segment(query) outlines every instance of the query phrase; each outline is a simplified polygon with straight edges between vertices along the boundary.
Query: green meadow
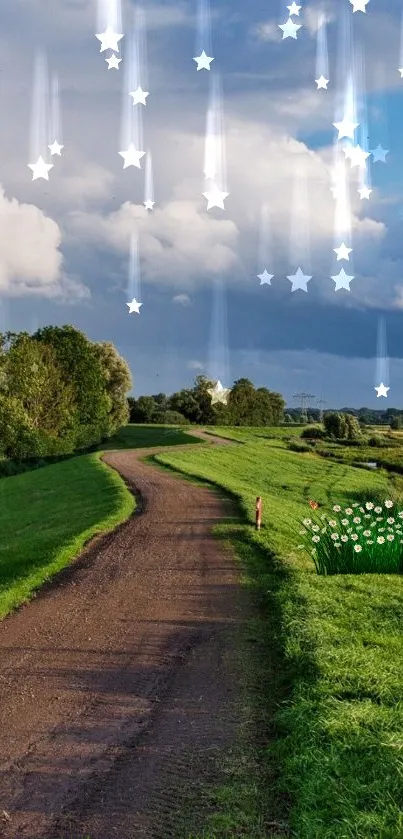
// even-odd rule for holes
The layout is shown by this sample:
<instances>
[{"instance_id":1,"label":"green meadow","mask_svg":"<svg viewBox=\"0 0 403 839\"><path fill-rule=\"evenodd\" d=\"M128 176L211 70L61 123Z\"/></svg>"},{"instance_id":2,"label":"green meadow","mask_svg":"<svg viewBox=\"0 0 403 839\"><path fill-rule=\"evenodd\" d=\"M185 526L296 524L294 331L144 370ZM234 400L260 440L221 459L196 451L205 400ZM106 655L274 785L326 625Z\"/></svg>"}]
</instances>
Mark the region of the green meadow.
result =
<instances>
[{"instance_id":1,"label":"green meadow","mask_svg":"<svg viewBox=\"0 0 403 839\"><path fill-rule=\"evenodd\" d=\"M312 453L300 454L287 450L285 439L302 429L208 429L211 433L234 439L234 446L210 447L179 431L166 434L162 428L128 426L107 448L165 445L173 447L151 458L160 468L176 470L188 480L206 482L226 492L236 505L236 518L223 520L214 534L231 545L255 606L255 617L239 640L240 660L239 701L245 721L236 748L222 758L226 783L203 791L205 810L198 820L196 804L189 797L186 839L264 839L290 836L305 839L394 839L403 836L403 638L402 634L403 580L399 575L318 576L309 555L297 549L302 519L309 514L309 499L314 499L330 512L332 505L395 498L401 486L398 478L382 470L373 472ZM113 528L132 513L134 500L116 473L100 463L98 452L0 480L0 616L4 616L77 555L91 535ZM263 526L260 532L254 531L255 496L263 498ZM198 443L188 449L175 449L175 444Z\"/></svg>"}]
</instances>

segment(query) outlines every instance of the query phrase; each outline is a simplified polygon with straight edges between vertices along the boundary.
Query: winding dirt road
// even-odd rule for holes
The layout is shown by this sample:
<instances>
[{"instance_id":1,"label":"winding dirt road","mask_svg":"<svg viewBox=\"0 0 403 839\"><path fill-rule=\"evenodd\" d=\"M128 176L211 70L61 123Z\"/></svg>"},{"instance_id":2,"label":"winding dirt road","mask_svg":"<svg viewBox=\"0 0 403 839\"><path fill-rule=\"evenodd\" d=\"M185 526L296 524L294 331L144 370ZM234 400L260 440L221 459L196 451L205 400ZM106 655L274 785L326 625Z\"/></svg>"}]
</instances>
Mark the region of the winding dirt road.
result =
<instances>
[{"instance_id":1,"label":"winding dirt road","mask_svg":"<svg viewBox=\"0 0 403 839\"><path fill-rule=\"evenodd\" d=\"M178 835L178 815L185 789L202 789L204 783L214 779L215 756L232 743L239 720L233 706L236 694L236 643L234 630L246 619L248 608L233 557L211 536L211 526L233 513L231 506L212 492L138 461L146 454L160 449L109 452L104 458L141 497L137 512L114 532L92 543L79 558L40 591L34 600L0 623L0 836L4 839L113 839L163 839L187 837L186 828Z\"/></svg>"}]
</instances>

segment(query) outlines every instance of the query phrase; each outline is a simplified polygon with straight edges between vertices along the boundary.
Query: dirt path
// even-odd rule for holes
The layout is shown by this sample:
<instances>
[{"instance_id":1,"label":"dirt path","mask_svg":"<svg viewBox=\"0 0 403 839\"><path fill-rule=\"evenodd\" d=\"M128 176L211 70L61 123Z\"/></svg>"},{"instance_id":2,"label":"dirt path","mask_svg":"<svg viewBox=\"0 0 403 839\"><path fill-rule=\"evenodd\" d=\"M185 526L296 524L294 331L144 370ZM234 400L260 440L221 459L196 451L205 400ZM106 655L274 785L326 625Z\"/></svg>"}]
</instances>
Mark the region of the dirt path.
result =
<instances>
[{"instance_id":1,"label":"dirt path","mask_svg":"<svg viewBox=\"0 0 403 839\"><path fill-rule=\"evenodd\" d=\"M211 527L232 509L209 490L197 487L139 461L144 455L161 449L109 452L104 459L141 493L141 509L126 523L91 546L34 599L0 624L0 836L8 839L80 839L88 834L93 839L170 839L187 839L186 825L178 836L177 814L186 790L199 788L215 774L214 756L233 741L238 720L232 704L237 692L235 630L246 618L248 607L233 559L211 535ZM226 441L209 439L212 445Z\"/></svg>"}]
</instances>

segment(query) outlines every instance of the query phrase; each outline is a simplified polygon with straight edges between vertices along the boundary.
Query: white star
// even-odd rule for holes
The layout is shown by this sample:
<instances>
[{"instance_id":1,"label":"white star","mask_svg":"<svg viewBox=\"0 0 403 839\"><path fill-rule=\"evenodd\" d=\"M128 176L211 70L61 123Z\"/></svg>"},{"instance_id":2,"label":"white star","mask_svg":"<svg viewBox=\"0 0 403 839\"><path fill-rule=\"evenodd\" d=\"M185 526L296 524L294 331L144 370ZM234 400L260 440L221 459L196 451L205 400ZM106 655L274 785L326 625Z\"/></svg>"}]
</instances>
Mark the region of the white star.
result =
<instances>
[{"instance_id":1,"label":"white star","mask_svg":"<svg viewBox=\"0 0 403 839\"><path fill-rule=\"evenodd\" d=\"M349 286L350 282L354 279L354 276L350 276L345 273L344 268L342 268L338 275L330 277L336 282L335 291L339 290L343 288L350 291L350 287Z\"/></svg>"},{"instance_id":2,"label":"white star","mask_svg":"<svg viewBox=\"0 0 403 839\"><path fill-rule=\"evenodd\" d=\"M354 140L354 133L355 129L359 126L359 123L354 123L350 121L343 117L343 120L339 122L333 123L334 127L338 130L338 139L343 139L341 138L347 137Z\"/></svg>"},{"instance_id":3,"label":"white star","mask_svg":"<svg viewBox=\"0 0 403 839\"><path fill-rule=\"evenodd\" d=\"M299 12L301 8L301 6L298 6L294 1L290 6L286 6L289 11L289 16L295 15L299 16Z\"/></svg>"},{"instance_id":4,"label":"white star","mask_svg":"<svg viewBox=\"0 0 403 839\"><path fill-rule=\"evenodd\" d=\"M315 83L317 84L317 89L323 89L327 90L327 86L329 82L322 74L318 79L315 79Z\"/></svg>"},{"instance_id":5,"label":"white star","mask_svg":"<svg viewBox=\"0 0 403 839\"><path fill-rule=\"evenodd\" d=\"M370 0L350 0L351 5L353 5L353 12L361 11L362 12L366 12L366 8L365 8L369 1Z\"/></svg>"},{"instance_id":6,"label":"white star","mask_svg":"<svg viewBox=\"0 0 403 839\"><path fill-rule=\"evenodd\" d=\"M292 283L292 287L291 291L300 290L307 292L307 284L312 277L307 275L304 275L300 267L297 270L296 274L287 276L287 277Z\"/></svg>"},{"instance_id":7,"label":"white star","mask_svg":"<svg viewBox=\"0 0 403 839\"><path fill-rule=\"evenodd\" d=\"M286 23L282 25L277 25L282 29L283 33L283 40L288 37L293 37L291 38L297 39L297 32L302 25L295 24L292 20L290 16Z\"/></svg>"},{"instance_id":8,"label":"white star","mask_svg":"<svg viewBox=\"0 0 403 839\"><path fill-rule=\"evenodd\" d=\"M61 145L56 141L55 140L53 144L49 144L48 147L51 153L51 155L56 155L54 154L61 156L61 151L64 147L64 145Z\"/></svg>"},{"instance_id":9,"label":"white star","mask_svg":"<svg viewBox=\"0 0 403 839\"><path fill-rule=\"evenodd\" d=\"M387 387L382 383L377 387L376 385L374 389L378 391L377 393L377 397L387 397L387 393L390 388L391 387Z\"/></svg>"},{"instance_id":10,"label":"white star","mask_svg":"<svg viewBox=\"0 0 403 839\"><path fill-rule=\"evenodd\" d=\"M112 28L108 24L108 26L105 32L100 34L96 34L95 37L101 41L101 46L100 53L107 49L111 49L115 52L119 52L119 48L118 43L124 36L123 34L119 34L114 32Z\"/></svg>"},{"instance_id":11,"label":"white star","mask_svg":"<svg viewBox=\"0 0 403 839\"><path fill-rule=\"evenodd\" d=\"M146 98L149 94L149 92L143 91L143 89L139 85L136 90L131 92L130 93L129 95L133 97L133 105L140 104L146 105Z\"/></svg>"},{"instance_id":12,"label":"white star","mask_svg":"<svg viewBox=\"0 0 403 839\"><path fill-rule=\"evenodd\" d=\"M119 65L122 60L123 59L119 58L114 54L109 58L104 59L108 64L108 70L113 69L119 69Z\"/></svg>"},{"instance_id":13,"label":"white star","mask_svg":"<svg viewBox=\"0 0 403 839\"><path fill-rule=\"evenodd\" d=\"M401 76L402 79L403 77L403 68L399 68L398 72L400 72Z\"/></svg>"},{"instance_id":14,"label":"white star","mask_svg":"<svg viewBox=\"0 0 403 839\"><path fill-rule=\"evenodd\" d=\"M124 169L132 165L140 169L141 169L140 159L145 155L145 151L137 151L135 148L133 143L130 143L129 148L125 151L119 152L119 155L123 157L124 161Z\"/></svg>"},{"instance_id":15,"label":"white star","mask_svg":"<svg viewBox=\"0 0 403 839\"><path fill-rule=\"evenodd\" d=\"M220 381L217 381L213 388L209 388L208 392L211 397L211 404L220 403L226 405L230 389L223 387Z\"/></svg>"},{"instance_id":16,"label":"white star","mask_svg":"<svg viewBox=\"0 0 403 839\"><path fill-rule=\"evenodd\" d=\"M148 199L143 202L143 203L146 209L148 210L152 210L155 203L156 202L149 200L151 199Z\"/></svg>"},{"instance_id":17,"label":"white star","mask_svg":"<svg viewBox=\"0 0 403 839\"><path fill-rule=\"evenodd\" d=\"M351 162L351 168L358 166L365 167L365 160L369 157L370 153L365 151L358 145L351 148L349 152L348 156Z\"/></svg>"},{"instance_id":18,"label":"white star","mask_svg":"<svg viewBox=\"0 0 403 839\"><path fill-rule=\"evenodd\" d=\"M364 199L369 199L370 194L373 190L364 185L364 186L358 189L358 191L361 200Z\"/></svg>"},{"instance_id":19,"label":"white star","mask_svg":"<svg viewBox=\"0 0 403 839\"><path fill-rule=\"evenodd\" d=\"M389 152L389 150L385 150L379 143L377 147L377 148L369 152L373 155L373 161L376 162L386 162L386 156Z\"/></svg>"},{"instance_id":20,"label":"white star","mask_svg":"<svg viewBox=\"0 0 403 839\"><path fill-rule=\"evenodd\" d=\"M212 57L207 56L204 50L203 50L200 56L196 57L192 59L197 62L198 66L197 67L197 71L201 70L202 69L210 70L210 63L215 59Z\"/></svg>"},{"instance_id":21,"label":"white star","mask_svg":"<svg viewBox=\"0 0 403 839\"><path fill-rule=\"evenodd\" d=\"M266 284L271 285L271 282L270 282L274 275L272 275L268 274L267 269L265 268L262 274L257 275L257 277L261 280L260 285L262 285Z\"/></svg>"},{"instance_id":22,"label":"white star","mask_svg":"<svg viewBox=\"0 0 403 839\"><path fill-rule=\"evenodd\" d=\"M212 190L202 193L208 202L207 210L208 210L214 207L217 207L224 210L224 200L228 197L229 193L225 192L219 190L216 184L214 184Z\"/></svg>"},{"instance_id":23,"label":"white star","mask_svg":"<svg viewBox=\"0 0 403 839\"><path fill-rule=\"evenodd\" d=\"M49 169L53 168L53 164L46 164L41 155L38 159L35 164L28 164L28 167L32 170L33 174L33 181L39 178L49 180Z\"/></svg>"},{"instance_id":24,"label":"white star","mask_svg":"<svg viewBox=\"0 0 403 839\"><path fill-rule=\"evenodd\" d=\"M353 249L351 248L345 247L347 246L343 243L342 243L339 248L335 248L333 249L334 251L337 255L337 261L341 260L345 260L349 261L349 254L351 253Z\"/></svg>"},{"instance_id":25,"label":"white star","mask_svg":"<svg viewBox=\"0 0 403 839\"><path fill-rule=\"evenodd\" d=\"M138 303L134 297L131 303L130 303L125 304L129 307L129 313L140 313L139 310L142 305L142 303Z\"/></svg>"}]
</instances>

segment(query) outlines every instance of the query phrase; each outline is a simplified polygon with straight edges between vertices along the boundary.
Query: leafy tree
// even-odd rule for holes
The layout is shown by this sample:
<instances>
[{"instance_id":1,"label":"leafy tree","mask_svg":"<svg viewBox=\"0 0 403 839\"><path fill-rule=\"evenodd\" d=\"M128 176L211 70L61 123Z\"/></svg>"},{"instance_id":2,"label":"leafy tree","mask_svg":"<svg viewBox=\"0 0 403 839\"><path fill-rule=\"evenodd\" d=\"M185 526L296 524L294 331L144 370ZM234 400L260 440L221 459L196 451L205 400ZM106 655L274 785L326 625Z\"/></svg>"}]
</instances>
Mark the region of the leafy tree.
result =
<instances>
[{"instance_id":1,"label":"leafy tree","mask_svg":"<svg viewBox=\"0 0 403 839\"><path fill-rule=\"evenodd\" d=\"M201 373L195 379L195 383L192 392L197 403L198 407L197 417L195 420L198 424L207 425L215 425L216 415L212 401L211 396L208 391L210 388L214 387L215 382L209 379Z\"/></svg>"},{"instance_id":2,"label":"leafy tree","mask_svg":"<svg viewBox=\"0 0 403 839\"><path fill-rule=\"evenodd\" d=\"M97 351L84 334L71 325L66 325L62 327L49 326L40 329L32 336L37 340L53 347L58 362L63 372L64 381L72 383L74 391L75 415L75 428L77 435L77 447L84 447L99 442L110 434L110 425L108 416L112 407L112 401L106 391L106 384L102 366Z\"/></svg>"},{"instance_id":3,"label":"leafy tree","mask_svg":"<svg viewBox=\"0 0 403 839\"><path fill-rule=\"evenodd\" d=\"M197 422L200 415L200 405L193 391L188 389L184 389L175 393L169 398L168 403L169 409L181 413L190 422Z\"/></svg>"},{"instance_id":4,"label":"leafy tree","mask_svg":"<svg viewBox=\"0 0 403 839\"><path fill-rule=\"evenodd\" d=\"M400 430L402 426L402 420L401 416L397 415L391 417L390 422L390 426L391 430Z\"/></svg>"},{"instance_id":5,"label":"leafy tree","mask_svg":"<svg viewBox=\"0 0 403 839\"><path fill-rule=\"evenodd\" d=\"M327 436L342 439L351 439L349 440L359 439L361 435L361 430L357 418L350 414L346 414L337 412L329 412L324 417L324 425Z\"/></svg>"},{"instance_id":6,"label":"leafy tree","mask_svg":"<svg viewBox=\"0 0 403 839\"><path fill-rule=\"evenodd\" d=\"M102 371L106 382L106 391L111 401L111 407L108 416L110 427L109 431L112 436L118 429L127 424L130 416L130 412L126 395L132 386L132 377L127 363L117 351L112 342L101 342L94 345L95 352L101 364Z\"/></svg>"},{"instance_id":7,"label":"leafy tree","mask_svg":"<svg viewBox=\"0 0 403 839\"><path fill-rule=\"evenodd\" d=\"M152 396L140 396L135 402L134 410L131 413L131 421L135 423L150 423L155 422L155 416L158 409L154 399Z\"/></svg>"}]
</instances>

